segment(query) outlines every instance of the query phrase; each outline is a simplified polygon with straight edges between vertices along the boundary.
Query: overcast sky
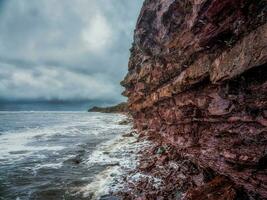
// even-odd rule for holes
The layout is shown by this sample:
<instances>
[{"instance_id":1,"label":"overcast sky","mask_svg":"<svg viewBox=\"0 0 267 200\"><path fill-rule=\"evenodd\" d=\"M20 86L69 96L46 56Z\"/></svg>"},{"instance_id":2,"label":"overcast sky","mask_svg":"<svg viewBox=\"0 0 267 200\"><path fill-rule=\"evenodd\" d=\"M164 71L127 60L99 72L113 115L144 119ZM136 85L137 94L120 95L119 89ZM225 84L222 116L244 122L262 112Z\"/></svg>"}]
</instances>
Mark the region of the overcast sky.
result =
<instances>
[{"instance_id":1,"label":"overcast sky","mask_svg":"<svg viewBox=\"0 0 267 200\"><path fill-rule=\"evenodd\" d=\"M63 100L77 100L84 99L95 100L118 101L122 100L121 94L122 89L119 84L126 73L130 47L132 42L134 28L143 0L0 0L0 99L17 100L52 100L56 99Z\"/></svg>"}]
</instances>

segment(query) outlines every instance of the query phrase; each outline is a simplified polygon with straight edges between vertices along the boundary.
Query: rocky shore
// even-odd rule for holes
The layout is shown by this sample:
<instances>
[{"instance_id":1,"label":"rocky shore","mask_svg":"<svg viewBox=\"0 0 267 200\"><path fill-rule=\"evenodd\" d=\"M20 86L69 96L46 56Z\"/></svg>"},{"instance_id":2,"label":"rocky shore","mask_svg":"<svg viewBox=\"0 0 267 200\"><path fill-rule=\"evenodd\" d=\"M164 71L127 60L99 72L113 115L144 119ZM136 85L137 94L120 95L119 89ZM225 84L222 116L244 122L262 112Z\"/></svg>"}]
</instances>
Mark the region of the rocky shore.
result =
<instances>
[{"instance_id":1,"label":"rocky shore","mask_svg":"<svg viewBox=\"0 0 267 200\"><path fill-rule=\"evenodd\" d=\"M140 139L151 140L154 145L141 150L142 157L137 170L131 173L140 174L146 174L145 178L132 181L125 180L129 189L120 193L123 199L183 199L202 200L267 199L267 44L267 2L263 0L254 1L248 0L145 0L144 4L137 22L129 64L129 72L121 84L126 88L123 94L128 97L128 107L134 121L134 127L139 131Z\"/></svg>"},{"instance_id":2,"label":"rocky shore","mask_svg":"<svg viewBox=\"0 0 267 200\"><path fill-rule=\"evenodd\" d=\"M88 112L94 112L109 113L127 113L128 111L128 106L126 102L125 102L118 104L114 106L106 107L98 107L96 106L89 109Z\"/></svg>"}]
</instances>

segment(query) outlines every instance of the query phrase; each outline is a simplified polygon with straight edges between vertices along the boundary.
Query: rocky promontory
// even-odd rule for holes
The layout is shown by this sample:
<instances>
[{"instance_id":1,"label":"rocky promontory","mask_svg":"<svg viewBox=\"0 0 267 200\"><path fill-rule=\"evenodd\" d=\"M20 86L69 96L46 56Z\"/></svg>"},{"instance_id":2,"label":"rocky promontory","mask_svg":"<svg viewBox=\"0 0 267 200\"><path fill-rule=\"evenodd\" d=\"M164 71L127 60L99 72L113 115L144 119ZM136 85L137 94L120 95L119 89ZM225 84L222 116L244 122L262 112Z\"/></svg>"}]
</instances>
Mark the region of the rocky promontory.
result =
<instances>
[{"instance_id":1,"label":"rocky promontory","mask_svg":"<svg viewBox=\"0 0 267 200\"><path fill-rule=\"evenodd\" d=\"M109 113L127 113L128 111L128 106L126 102L121 102L123 103L120 103L114 106L104 107L99 107L95 106L89 109L88 112L94 112Z\"/></svg>"},{"instance_id":2,"label":"rocky promontory","mask_svg":"<svg viewBox=\"0 0 267 200\"><path fill-rule=\"evenodd\" d=\"M129 72L121 84L126 88L124 95L128 97L129 110L133 117L135 127L140 133L140 137L144 137L154 142L155 146L144 151L143 161L140 163L139 170L146 174L161 179L161 187L153 187L151 181L144 180L138 184L129 184L129 191L123 196L127 199L205 199L216 200L225 199L229 200L236 199L267 199L267 49L267 0L145 0L144 4L137 22L129 64Z\"/></svg>"}]
</instances>

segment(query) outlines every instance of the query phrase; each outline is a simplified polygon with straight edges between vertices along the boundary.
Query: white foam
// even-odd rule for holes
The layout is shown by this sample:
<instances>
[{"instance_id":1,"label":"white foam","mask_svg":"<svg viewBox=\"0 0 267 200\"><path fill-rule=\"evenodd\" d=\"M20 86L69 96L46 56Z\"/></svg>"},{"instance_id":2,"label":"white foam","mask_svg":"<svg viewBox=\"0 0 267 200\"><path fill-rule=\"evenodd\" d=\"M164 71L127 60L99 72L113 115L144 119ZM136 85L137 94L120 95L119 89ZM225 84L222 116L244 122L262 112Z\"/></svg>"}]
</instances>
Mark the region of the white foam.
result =
<instances>
[{"instance_id":1,"label":"white foam","mask_svg":"<svg viewBox=\"0 0 267 200\"><path fill-rule=\"evenodd\" d=\"M127 162L127 159L123 160L117 156L115 155L120 153L122 153L120 154L127 153L127 149L129 152L130 146L129 148L129 143L132 143L136 141L136 139L132 137L127 139L120 136L118 136L113 139L114 140L107 141L107 142L100 145L97 148L90 156L87 161L86 161L88 165L92 165L96 164L103 165L118 163L121 165L123 165L128 166L126 165L128 164L123 162L125 161Z\"/></svg>"},{"instance_id":2,"label":"white foam","mask_svg":"<svg viewBox=\"0 0 267 200\"><path fill-rule=\"evenodd\" d=\"M148 179L149 182L157 189L159 189L163 183L163 180L159 178L145 174L141 173L137 172L139 173L136 173L128 177L128 182L131 182L136 183L142 180L147 179Z\"/></svg>"},{"instance_id":3,"label":"white foam","mask_svg":"<svg viewBox=\"0 0 267 200\"><path fill-rule=\"evenodd\" d=\"M84 163L89 167L93 165L100 165L109 166L103 171L95 176L94 181L79 190L83 195L88 196L92 194L94 199L98 199L103 195L108 194L112 191L115 191L122 186L122 181L120 181L120 177L128 171L135 168L138 162L136 151L146 143L138 143L136 137L123 137L119 135L129 131L132 125L119 125L119 122L127 118L126 116L122 115L107 114L91 115L83 114L82 117L74 118L71 121L69 117L64 118L64 115L57 117L62 117L59 124L54 125L48 124L48 126L43 127L23 129L19 131L7 132L0 136L0 158L8 159L12 162L19 159L23 159L33 154L39 158L42 159L43 152L38 151L50 151L54 155L59 155L61 150L65 148L64 144L59 144L55 143L57 137L72 136L82 137L85 135L95 135L100 138L102 137L106 139L108 133L109 137L114 132L115 138L99 145L96 149ZM63 165L62 163L65 158L55 161L58 163L39 164L28 170L32 170L34 174L39 170L44 168L53 169L59 169ZM20 113L22 118L24 113ZM51 138L54 141L51 143ZM45 112L39 112L43 114Z\"/></svg>"},{"instance_id":4,"label":"white foam","mask_svg":"<svg viewBox=\"0 0 267 200\"><path fill-rule=\"evenodd\" d=\"M110 193L110 187L112 184L114 180L114 177L110 175L117 173L120 174L118 165L117 167L110 167L105 170L97 175L95 176L94 181L81 189L80 192L82 192L84 197L90 197L90 199L94 200L98 200L102 196Z\"/></svg>"},{"instance_id":5,"label":"white foam","mask_svg":"<svg viewBox=\"0 0 267 200\"><path fill-rule=\"evenodd\" d=\"M30 171L31 171L34 176L36 176L38 172L38 170L43 169L59 169L63 166L63 162L59 162L61 163L52 163L42 164L38 164L34 167L25 167L25 170Z\"/></svg>"},{"instance_id":6,"label":"white foam","mask_svg":"<svg viewBox=\"0 0 267 200\"><path fill-rule=\"evenodd\" d=\"M65 135L69 137L74 136L81 137L81 135L96 135L100 137L104 132L117 131L123 131L129 129L130 126L124 126L118 125L117 121L118 122L123 119L125 119L125 115L102 115L104 114L93 116L87 113L77 112L55 112L53 113L58 115L62 118L58 124L54 125L48 125L47 127L29 128L17 131L6 132L0 136L0 159L10 159L8 160L21 159L23 155L23 157L28 156L39 151L59 151L65 148L64 144L53 144L49 143L49 139L56 137L64 137ZM65 118L66 116L60 114L66 114L81 113L81 117L75 118L71 121L69 117ZM33 113L29 112L0 112L2 113L15 114L13 115L20 114L22 118L26 114ZM49 114L54 112L40 112L34 112L34 115L45 114Z\"/></svg>"},{"instance_id":7,"label":"white foam","mask_svg":"<svg viewBox=\"0 0 267 200\"><path fill-rule=\"evenodd\" d=\"M93 182L82 188L81 188L79 192L83 193L84 196L97 200L101 198L101 196L110 194L110 193L118 191L124 187L124 183L121 176L125 175L128 171L135 169L138 163L137 150L151 144L148 142L137 142L137 139L134 137L125 137L119 136L109 141L98 146L96 150L92 153L86 162L89 166L97 164L98 165L115 165L107 167L107 169L100 173L96 175Z\"/></svg>"},{"instance_id":8,"label":"white foam","mask_svg":"<svg viewBox=\"0 0 267 200\"><path fill-rule=\"evenodd\" d=\"M55 163L43 164L39 164L33 168L31 169L35 175L37 174L38 170L45 168L48 169L58 169L62 167L63 165L63 163L61 162L59 163Z\"/></svg>"},{"instance_id":9,"label":"white foam","mask_svg":"<svg viewBox=\"0 0 267 200\"><path fill-rule=\"evenodd\" d=\"M63 165L63 163L61 162L59 163L53 163L43 164L39 164L34 167L35 170L38 170L43 168L47 168L58 169L62 167Z\"/></svg>"},{"instance_id":10,"label":"white foam","mask_svg":"<svg viewBox=\"0 0 267 200\"><path fill-rule=\"evenodd\" d=\"M45 136L51 135L53 134L53 130L46 130L30 129L26 130L26 131L18 133L8 133L0 136L0 159L4 159L8 158L12 159L16 158L20 158L22 155L25 156L29 155L37 151L47 150L48 151L58 151L64 149L64 147L59 145L57 146L51 146L47 145L39 146L26 145L35 139L38 136L42 136L47 135ZM23 153L18 153L18 154L15 152L25 152Z\"/></svg>"}]
</instances>

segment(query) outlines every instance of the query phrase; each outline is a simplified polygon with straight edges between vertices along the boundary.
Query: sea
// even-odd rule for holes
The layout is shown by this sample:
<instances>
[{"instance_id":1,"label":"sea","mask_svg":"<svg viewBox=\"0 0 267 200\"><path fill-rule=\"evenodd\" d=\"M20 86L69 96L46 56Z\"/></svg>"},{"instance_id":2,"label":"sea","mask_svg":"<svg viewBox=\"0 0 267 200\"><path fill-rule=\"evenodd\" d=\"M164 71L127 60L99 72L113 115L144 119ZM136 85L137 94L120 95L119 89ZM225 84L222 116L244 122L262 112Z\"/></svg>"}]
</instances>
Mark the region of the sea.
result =
<instances>
[{"instance_id":1,"label":"sea","mask_svg":"<svg viewBox=\"0 0 267 200\"><path fill-rule=\"evenodd\" d=\"M127 173L135 168L138 162L136 154L143 144L137 141L137 137L127 133L133 131L131 124L119 123L126 120L128 116L116 114L89 113L85 111L71 111L52 109L45 111L44 109L36 111L32 110L15 110L9 111L8 109L0 111L0 200L72 200L95 199L117 199L113 194L120 190L124 187L123 178Z\"/></svg>"}]
</instances>

